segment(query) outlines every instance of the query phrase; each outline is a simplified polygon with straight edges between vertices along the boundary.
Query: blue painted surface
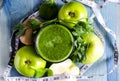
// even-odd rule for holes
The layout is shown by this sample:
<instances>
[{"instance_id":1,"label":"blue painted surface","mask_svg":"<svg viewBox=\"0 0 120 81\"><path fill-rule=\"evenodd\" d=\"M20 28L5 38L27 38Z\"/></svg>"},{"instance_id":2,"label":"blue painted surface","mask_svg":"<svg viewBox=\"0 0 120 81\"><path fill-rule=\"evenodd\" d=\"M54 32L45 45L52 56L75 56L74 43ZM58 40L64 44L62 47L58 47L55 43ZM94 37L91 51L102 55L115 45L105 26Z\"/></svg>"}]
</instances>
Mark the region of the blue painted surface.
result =
<instances>
[{"instance_id":1,"label":"blue painted surface","mask_svg":"<svg viewBox=\"0 0 120 81\"><path fill-rule=\"evenodd\" d=\"M2 45L3 45L3 41L5 43L3 48L2 46L0 48L0 54L5 53L10 53L9 52L9 43L8 45L10 38L10 29L18 23L23 18L29 15L34 12L41 3L43 0L36 0L6 0L4 1L4 5L3 7L0 11L0 40L2 39L4 40L0 41L0 45ZM104 56L89 69L85 74L86 75L97 74L101 74L106 73L110 71L114 65L113 64L113 47L112 42L114 42L114 39L111 38L109 34L105 32L95 18L95 23L100 32L102 33L105 39L105 51ZM109 3L101 11L107 25L110 28L114 31L116 31L116 21L117 23L116 18L117 20L116 12L117 12L116 8L116 4L110 3ZM85 80L81 80L84 81L118 81L118 75L116 70L115 72L111 74L106 77L102 77L95 79ZM11 74L12 76L19 75L15 70L14 67L11 72ZM64 4L59 0L57 0L58 5L62 6L60 5ZM102 3L101 0L95 0L100 4ZM7 54L3 57L5 58L9 58L8 55L9 54ZM91 9L88 8L89 14L91 13ZM7 61L3 64L6 64L7 66ZM7 37L2 37L4 35ZM4 60L5 59L1 58L0 59ZM2 62L1 65L3 65ZM7 50L6 52L4 51Z\"/></svg>"}]
</instances>

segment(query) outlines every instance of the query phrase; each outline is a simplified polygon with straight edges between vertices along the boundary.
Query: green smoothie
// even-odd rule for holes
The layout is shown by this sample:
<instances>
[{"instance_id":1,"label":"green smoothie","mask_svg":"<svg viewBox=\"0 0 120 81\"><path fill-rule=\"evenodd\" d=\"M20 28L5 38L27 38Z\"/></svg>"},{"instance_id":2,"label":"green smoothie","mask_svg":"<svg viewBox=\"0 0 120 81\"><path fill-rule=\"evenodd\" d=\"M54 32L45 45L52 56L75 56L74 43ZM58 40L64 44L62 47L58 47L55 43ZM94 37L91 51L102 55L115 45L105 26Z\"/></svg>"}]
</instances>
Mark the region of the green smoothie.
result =
<instances>
[{"instance_id":1,"label":"green smoothie","mask_svg":"<svg viewBox=\"0 0 120 81\"><path fill-rule=\"evenodd\" d=\"M46 60L50 62L59 62L64 60L69 57L73 49L73 37L70 31L65 27L61 25L55 24L51 24L53 25L49 25L45 27L41 30L40 31L38 34L36 41L36 48L39 55Z\"/></svg>"}]
</instances>

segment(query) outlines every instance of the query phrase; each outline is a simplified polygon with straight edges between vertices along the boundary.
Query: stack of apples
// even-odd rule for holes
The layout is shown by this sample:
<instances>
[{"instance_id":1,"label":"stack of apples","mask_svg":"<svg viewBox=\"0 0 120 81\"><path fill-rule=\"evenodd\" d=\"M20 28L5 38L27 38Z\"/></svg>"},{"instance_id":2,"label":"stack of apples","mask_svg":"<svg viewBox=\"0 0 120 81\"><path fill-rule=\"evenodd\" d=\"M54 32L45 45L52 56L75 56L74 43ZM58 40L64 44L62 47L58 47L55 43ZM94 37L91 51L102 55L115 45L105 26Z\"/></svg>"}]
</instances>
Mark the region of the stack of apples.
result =
<instances>
[{"instance_id":1,"label":"stack of apples","mask_svg":"<svg viewBox=\"0 0 120 81\"><path fill-rule=\"evenodd\" d=\"M73 48L74 50L73 43L70 49L69 54L70 55L64 56L65 58L61 60L57 61L52 61L47 58L47 59L41 56L42 55L38 53L39 51L40 50L40 53L43 53L40 49L37 48L39 47L34 47L34 45L26 45L20 48L16 53L14 60L14 65L17 71L21 74L28 77L35 77L37 78L45 76L51 76L59 74L64 73L72 75L79 75L80 73L79 67L73 63L71 59L69 57L72 52ZM60 25L55 25L56 26L60 27L63 26L66 28L65 30L69 35L70 29L71 31L78 22L79 21L86 22L86 18L88 18L88 14L87 10L85 6L79 2L75 1L71 1L73 2L66 3L62 6L58 12L58 16L57 17L59 21ZM87 47L86 54L85 52L86 59L82 60L81 63L86 64L90 64L95 62L102 57L102 56L104 52L104 47L103 43L99 37L93 33L86 33L88 34L83 34L82 37L85 43L90 45ZM57 42L55 42L51 39L53 41L48 43L40 44L41 45L50 45L48 47L50 48L51 45L51 49L53 45L55 47L53 44L53 42L56 43L60 43L61 42L61 38L57 36ZM46 32L45 31L47 27L44 27L40 32L40 35L37 36L42 36L43 33L41 33L42 31ZM70 33L70 37L72 44L73 42L73 36L72 38ZM36 46L39 44L38 38L37 38L36 43L37 41ZM54 26L54 25L50 25L50 27ZM66 51L63 49L61 49L65 51L62 52L65 52ZM49 51L49 49L46 50L47 51ZM55 32L56 31L52 32L55 33ZM63 39L65 39L64 36ZM43 40L45 40L44 37ZM46 38L47 40L47 35ZM67 36L69 36L68 34ZM41 38L40 40L42 40ZM65 42L64 40L63 42ZM54 51L56 50L52 50ZM45 53L47 52L43 52ZM55 52L51 52L53 53ZM52 57L52 55L50 56ZM68 81L70 81L69 79ZM73 79L72 81L74 81ZM54 56L55 54L53 55ZM58 56L59 58L59 55Z\"/></svg>"}]
</instances>

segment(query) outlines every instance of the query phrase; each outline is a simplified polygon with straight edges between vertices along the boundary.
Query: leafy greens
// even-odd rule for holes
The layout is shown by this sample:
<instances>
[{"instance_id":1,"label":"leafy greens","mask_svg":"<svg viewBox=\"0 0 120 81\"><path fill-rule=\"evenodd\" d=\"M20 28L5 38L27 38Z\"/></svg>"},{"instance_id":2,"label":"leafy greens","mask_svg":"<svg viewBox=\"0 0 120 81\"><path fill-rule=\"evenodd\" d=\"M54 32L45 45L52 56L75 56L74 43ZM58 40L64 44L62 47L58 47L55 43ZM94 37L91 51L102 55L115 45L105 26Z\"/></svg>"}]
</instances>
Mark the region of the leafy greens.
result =
<instances>
[{"instance_id":1,"label":"leafy greens","mask_svg":"<svg viewBox=\"0 0 120 81\"><path fill-rule=\"evenodd\" d=\"M84 39L83 41L82 35L86 33L90 33L91 31L91 33L95 31L93 29L92 20L91 19L87 19L87 20L88 21L84 22L81 21L76 24L72 32L72 33L74 37L74 41L75 39L74 44L75 48L73 52L73 53L70 58L71 58L73 62L79 62L85 59L86 59L86 53L85 55L87 48L88 50L89 44L85 44Z\"/></svg>"}]
</instances>

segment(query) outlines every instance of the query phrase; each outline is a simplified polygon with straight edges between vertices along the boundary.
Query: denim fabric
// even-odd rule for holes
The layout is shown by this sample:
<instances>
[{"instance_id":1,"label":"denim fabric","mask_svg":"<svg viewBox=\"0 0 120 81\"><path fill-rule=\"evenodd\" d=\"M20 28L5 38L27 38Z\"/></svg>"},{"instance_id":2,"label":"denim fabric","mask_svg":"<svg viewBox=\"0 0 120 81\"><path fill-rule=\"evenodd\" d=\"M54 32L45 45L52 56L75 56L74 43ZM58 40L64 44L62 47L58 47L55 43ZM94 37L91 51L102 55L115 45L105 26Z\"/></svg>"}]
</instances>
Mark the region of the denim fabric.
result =
<instances>
[{"instance_id":1,"label":"denim fabric","mask_svg":"<svg viewBox=\"0 0 120 81\"><path fill-rule=\"evenodd\" d=\"M9 60L9 45L12 29L16 24L20 22L20 20L28 16L37 10L39 6L43 1L44 0L6 0L4 1L4 5L0 10L0 61L0 74L1 76L5 67L6 67ZM105 52L103 57L98 61L94 64L93 65L85 74L86 75L97 74L101 74L109 72L112 68L114 64L113 58L113 54L114 52L112 42L114 42L114 38L113 40L110 35L106 32L105 31L101 26L97 20L96 18L95 20L95 24L100 33L104 36L105 44ZM108 27L112 29L114 31L116 31L117 22L116 20L117 18L116 14L117 10L116 8L116 4L110 3L108 3L101 11L102 14ZM116 71L111 74L107 76L102 77L88 80L81 80L84 81L118 81L117 78L118 76L117 71ZM11 72L11 76L19 76L19 72L18 74L14 68L13 68ZM61 4L65 4L60 0L57 0L57 5L58 3L59 7L63 5ZM90 8L87 7L89 13L89 17L90 16L92 12ZM102 1L102 0L95 0L100 4L104 3ZM80 79L79 81L81 81Z\"/></svg>"},{"instance_id":2,"label":"denim fabric","mask_svg":"<svg viewBox=\"0 0 120 81\"><path fill-rule=\"evenodd\" d=\"M0 9L3 5L3 0L0 0Z\"/></svg>"}]
</instances>

